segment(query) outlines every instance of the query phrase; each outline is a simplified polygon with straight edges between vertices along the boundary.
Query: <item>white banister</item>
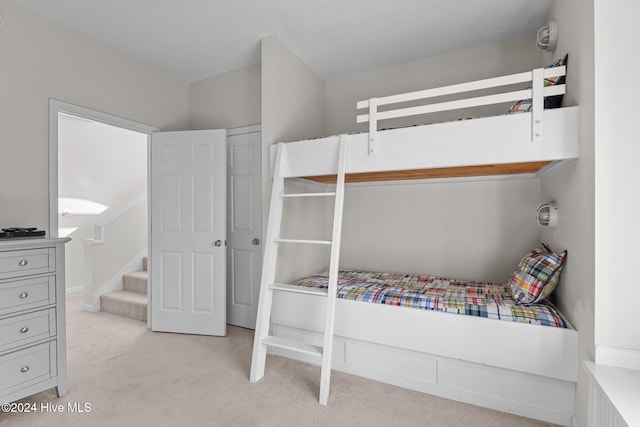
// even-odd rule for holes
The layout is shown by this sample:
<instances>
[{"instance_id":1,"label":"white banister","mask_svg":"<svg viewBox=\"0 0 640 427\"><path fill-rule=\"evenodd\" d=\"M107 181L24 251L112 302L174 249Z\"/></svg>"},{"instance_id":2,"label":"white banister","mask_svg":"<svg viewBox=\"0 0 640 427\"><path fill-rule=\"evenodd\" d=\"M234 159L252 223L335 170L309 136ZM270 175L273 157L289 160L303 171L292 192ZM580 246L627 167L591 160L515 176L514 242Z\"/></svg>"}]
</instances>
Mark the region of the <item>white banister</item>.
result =
<instances>
[{"instance_id":1,"label":"white banister","mask_svg":"<svg viewBox=\"0 0 640 427\"><path fill-rule=\"evenodd\" d=\"M116 243L105 241L105 232L106 228L122 217L130 212L141 203L146 203L147 194L144 192L128 200L127 203L121 204L117 209L113 209L101 217L101 222L93 225L92 228L93 233L91 238L83 239L84 247L83 254L84 258L83 269L83 274L85 298L85 302L83 308L86 311L100 311L99 296L104 293L122 288L122 272L117 272L113 277L107 278L94 277L94 268L97 262L104 262L104 258L108 258L113 252L119 250ZM128 261L126 272L134 271L130 266L134 264L138 265L143 255L139 254L132 260ZM106 246L98 252L96 252L96 247L104 244ZM146 246L142 253L146 254ZM143 227L147 224L139 224ZM99 255L102 259L96 259Z\"/></svg>"}]
</instances>

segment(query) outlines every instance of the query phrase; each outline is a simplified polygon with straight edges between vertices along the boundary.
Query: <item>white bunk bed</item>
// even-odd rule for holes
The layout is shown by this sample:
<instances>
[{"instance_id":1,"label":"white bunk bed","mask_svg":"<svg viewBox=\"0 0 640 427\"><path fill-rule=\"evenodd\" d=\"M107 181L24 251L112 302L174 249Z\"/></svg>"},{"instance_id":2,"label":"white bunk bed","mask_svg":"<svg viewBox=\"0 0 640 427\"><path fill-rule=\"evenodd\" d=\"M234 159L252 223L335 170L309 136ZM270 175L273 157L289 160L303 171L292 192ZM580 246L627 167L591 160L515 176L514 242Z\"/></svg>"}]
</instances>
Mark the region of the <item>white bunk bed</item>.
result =
<instances>
[{"instance_id":1,"label":"white bunk bed","mask_svg":"<svg viewBox=\"0 0 640 427\"><path fill-rule=\"evenodd\" d=\"M570 425L574 409L577 368L577 331L567 322L568 328L556 328L340 299L336 300L333 367L338 370L428 393L562 425ZM539 177L553 168L578 156L578 106L544 110L544 96L564 94L564 85L544 87L543 78L564 75L566 67L557 67L469 83L360 102L357 107L370 109L359 121L370 121L370 132L347 135L346 182L381 180L502 176L516 173L528 177ZM326 299L298 293L281 292L274 295L271 317L271 334L316 345L322 342ZM339 135L325 138L286 143L286 177L305 177L327 183L338 170ZM532 97L533 110L528 112L378 131L378 120L408 115L514 101ZM383 105L508 85L532 81L530 89L381 112L376 109ZM276 354L317 363L316 359L278 348Z\"/></svg>"}]
</instances>

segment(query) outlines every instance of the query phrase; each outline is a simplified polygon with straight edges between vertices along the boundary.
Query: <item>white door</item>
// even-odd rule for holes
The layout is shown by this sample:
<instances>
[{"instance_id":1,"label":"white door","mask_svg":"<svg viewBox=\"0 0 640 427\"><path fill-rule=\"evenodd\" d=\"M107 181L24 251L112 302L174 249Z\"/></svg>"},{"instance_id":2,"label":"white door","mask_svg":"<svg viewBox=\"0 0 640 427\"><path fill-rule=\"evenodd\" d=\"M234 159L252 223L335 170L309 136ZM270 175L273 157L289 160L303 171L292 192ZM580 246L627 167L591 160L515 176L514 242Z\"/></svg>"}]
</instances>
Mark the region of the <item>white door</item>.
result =
<instances>
[{"instance_id":1,"label":"white door","mask_svg":"<svg viewBox=\"0 0 640 427\"><path fill-rule=\"evenodd\" d=\"M227 286L227 317L228 323L242 327L254 329L257 315L257 308L260 285L262 257L261 231L261 132L238 134L231 134L227 137L228 155L228 235L229 243L227 263L228 267Z\"/></svg>"},{"instance_id":2,"label":"white door","mask_svg":"<svg viewBox=\"0 0 640 427\"><path fill-rule=\"evenodd\" d=\"M226 130L206 130L206 131L164 132L152 134L151 147L150 218L151 235L150 250L151 316L150 327L154 331L225 336L226 329Z\"/></svg>"}]
</instances>

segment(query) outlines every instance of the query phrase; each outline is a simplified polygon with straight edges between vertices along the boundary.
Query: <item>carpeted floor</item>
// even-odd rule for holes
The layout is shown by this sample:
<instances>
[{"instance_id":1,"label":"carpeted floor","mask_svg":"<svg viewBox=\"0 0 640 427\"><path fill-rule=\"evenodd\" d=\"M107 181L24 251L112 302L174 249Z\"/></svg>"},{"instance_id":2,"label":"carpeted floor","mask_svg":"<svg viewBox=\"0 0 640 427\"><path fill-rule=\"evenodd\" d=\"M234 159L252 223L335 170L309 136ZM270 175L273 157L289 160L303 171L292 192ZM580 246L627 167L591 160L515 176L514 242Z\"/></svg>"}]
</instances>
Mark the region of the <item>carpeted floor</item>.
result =
<instances>
[{"instance_id":1,"label":"carpeted floor","mask_svg":"<svg viewBox=\"0 0 640 427\"><path fill-rule=\"evenodd\" d=\"M546 424L515 416L451 401L333 371L331 394L327 408L318 404L319 368L280 357L268 357L265 377L256 385L248 381L253 337L253 331L229 326L227 337L222 338L149 332L145 323L104 313L89 313L81 311L82 295L68 297L67 317L69 394L58 399L53 390L34 395L21 401L35 403L38 409L35 413L0 413L0 425L7 426L269 426L542 426ZM65 405L63 413L46 413L40 408L48 403ZM71 413L66 409L68 402L90 410L82 413Z\"/></svg>"}]
</instances>

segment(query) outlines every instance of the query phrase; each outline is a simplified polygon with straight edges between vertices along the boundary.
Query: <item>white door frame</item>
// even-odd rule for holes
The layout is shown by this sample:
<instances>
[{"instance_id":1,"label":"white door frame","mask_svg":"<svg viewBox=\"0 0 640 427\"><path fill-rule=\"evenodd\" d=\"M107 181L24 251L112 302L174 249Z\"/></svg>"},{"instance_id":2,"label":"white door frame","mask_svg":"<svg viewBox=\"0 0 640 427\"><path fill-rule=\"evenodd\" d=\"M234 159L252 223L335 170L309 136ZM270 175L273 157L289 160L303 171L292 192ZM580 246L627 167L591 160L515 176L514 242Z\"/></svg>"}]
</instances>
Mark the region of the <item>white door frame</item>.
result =
<instances>
[{"instance_id":1,"label":"white door frame","mask_svg":"<svg viewBox=\"0 0 640 427\"><path fill-rule=\"evenodd\" d=\"M50 98L49 103L49 232L48 230L49 237L58 237L58 127L58 113L64 113L125 129L145 134L147 134L147 155L149 164L150 134L159 129L126 119ZM149 181L149 174L146 179Z\"/></svg>"}]
</instances>

